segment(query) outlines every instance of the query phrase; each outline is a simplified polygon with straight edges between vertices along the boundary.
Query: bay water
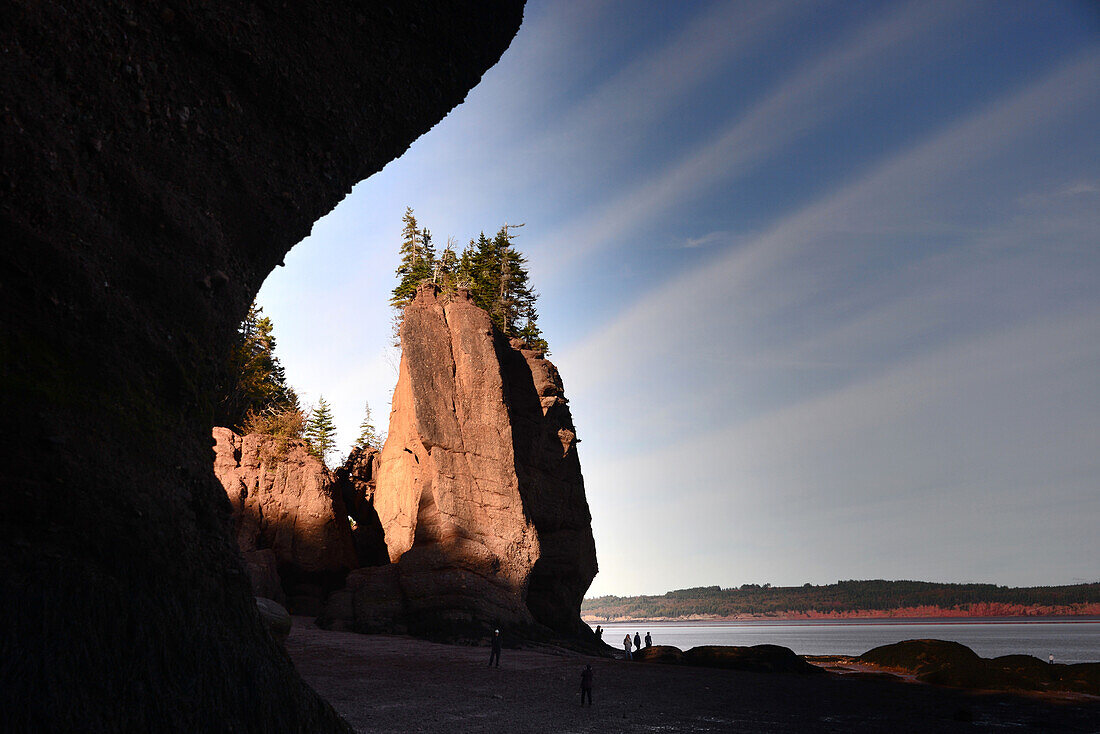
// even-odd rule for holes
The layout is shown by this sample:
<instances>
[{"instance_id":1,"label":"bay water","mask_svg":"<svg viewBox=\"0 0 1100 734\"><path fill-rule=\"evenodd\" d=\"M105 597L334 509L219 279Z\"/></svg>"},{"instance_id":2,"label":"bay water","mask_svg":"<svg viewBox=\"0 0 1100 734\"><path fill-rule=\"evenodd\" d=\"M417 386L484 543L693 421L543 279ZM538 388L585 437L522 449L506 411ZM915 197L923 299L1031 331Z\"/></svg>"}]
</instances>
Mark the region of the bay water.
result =
<instances>
[{"instance_id":1,"label":"bay water","mask_svg":"<svg viewBox=\"0 0 1100 734\"><path fill-rule=\"evenodd\" d=\"M875 647L912 639L937 639L960 642L985 659L1010 654L1028 654L1046 661L1052 653L1058 663L1100 662L1100 618L1006 618L838 620L641 622L602 624L604 642L621 649L624 635L639 633L642 638L649 632L655 645L671 645L683 650L702 645L748 646L762 644L774 644L789 648L800 655L859 655Z\"/></svg>"}]
</instances>

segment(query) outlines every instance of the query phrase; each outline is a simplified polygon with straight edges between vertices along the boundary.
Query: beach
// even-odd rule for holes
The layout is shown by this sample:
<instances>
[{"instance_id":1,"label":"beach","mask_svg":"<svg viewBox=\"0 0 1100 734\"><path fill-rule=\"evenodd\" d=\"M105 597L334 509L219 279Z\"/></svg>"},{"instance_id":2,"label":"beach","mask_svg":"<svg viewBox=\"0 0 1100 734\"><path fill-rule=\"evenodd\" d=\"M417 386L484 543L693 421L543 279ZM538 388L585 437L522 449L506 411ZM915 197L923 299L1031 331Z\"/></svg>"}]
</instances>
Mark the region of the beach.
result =
<instances>
[{"instance_id":1,"label":"beach","mask_svg":"<svg viewBox=\"0 0 1100 734\"><path fill-rule=\"evenodd\" d=\"M488 669L489 648L443 645L407 637L322 631L309 618L297 617L285 647L302 677L361 734L380 732L577 732L896 732L973 731L975 724L994 729L1019 727L1045 731L1095 731L1100 717L1100 699L979 693L859 676L796 676L637 663L591 657L549 647L504 648L500 667ZM580 707L580 673L586 663L594 668L593 707Z\"/></svg>"}]
</instances>

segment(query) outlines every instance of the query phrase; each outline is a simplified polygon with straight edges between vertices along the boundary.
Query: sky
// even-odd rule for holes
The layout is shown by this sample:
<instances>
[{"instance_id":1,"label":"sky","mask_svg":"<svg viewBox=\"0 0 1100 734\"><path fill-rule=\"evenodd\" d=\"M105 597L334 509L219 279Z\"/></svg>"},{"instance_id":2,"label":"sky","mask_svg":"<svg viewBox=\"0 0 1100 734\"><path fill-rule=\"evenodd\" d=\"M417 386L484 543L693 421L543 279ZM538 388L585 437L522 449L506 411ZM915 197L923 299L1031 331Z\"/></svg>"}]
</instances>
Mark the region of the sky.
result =
<instances>
[{"instance_id":1,"label":"sky","mask_svg":"<svg viewBox=\"0 0 1100 734\"><path fill-rule=\"evenodd\" d=\"M573 411L600 569L588 595L653 594L693 586L795 585L873 578L1039 585L1100 581L1100 5L1085 1L893 2L638 2L529 0L520 34L464 102L381 172L358 184L266 280L257 300L274 323L279 356L306 405L323 395L333 407L342 451L357 437L365 400L384 430L398 364L389 303L406 205L440 244L524 222L515 244L528 258L543 328Z\"/></svg>"}]
</instances>

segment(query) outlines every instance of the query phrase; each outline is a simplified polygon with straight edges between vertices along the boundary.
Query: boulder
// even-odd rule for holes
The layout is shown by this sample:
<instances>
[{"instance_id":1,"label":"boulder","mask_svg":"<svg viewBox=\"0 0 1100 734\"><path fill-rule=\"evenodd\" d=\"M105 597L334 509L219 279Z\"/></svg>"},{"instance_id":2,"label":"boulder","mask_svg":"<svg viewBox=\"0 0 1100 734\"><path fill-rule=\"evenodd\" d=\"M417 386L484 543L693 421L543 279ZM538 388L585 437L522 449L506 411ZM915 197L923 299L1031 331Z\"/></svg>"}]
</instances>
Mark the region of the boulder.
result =
<instances>
[{"instance_id":1,"label":"boulder","mask_svg":"<svg viewBox=\"0 0 1100 734\"><path fill-rule=\"evenodd\" d=\"M271 437L258 434L238 435L228 428L213 428L215 443L215 473L230 500L237 542L246 559L255 551L270 551L248 566L253 588L270 588L273 558L291 611L297 614L317 615L327 593L342 586L347 572L359 565L343 499L335 489L333 476L299 439L280 445Z\"/></svg>"},{"instance_id":2,"label":"boulder","mask_svg":"<svg viewBox=\"0 0 1100 734\"><path fill-rule=\"evenodd\" d=\"M809 663L789 649L781 646L764 644L753 646L702 646L691 648L683 653L683 662L688 665L746 671L806 675L823 674L824 670Z\"/></svg>"},{"instance_id":3,"label":"boulder","mask_svg":"<svg viewBox=\"0 0 1100 734\"><path fill-rule=\"evenodd\" d=\"M266 598L282 604L286 604L286 596L278 572L278 562L275 552L271 549L262 549L242 553L246 568L252 587L253 594L258 597Z\"/></svg>"},{"instance_id":4,"label":"boulder","mask_svg":"<svg viewBox=\"0 0 1100 734\"><path fill-rule=\"evenodd\" d=\"M280 644L284 643L291 630L292 620L288 611L280 604L268 598L256 596L255 600L258 611L267 629Z\"/></svg>"},{"instance_id":5,"label":"boulder","mask_svg":"<svg viewBox=\"0 0 1100 734\"><path fill-rule=\"evenodd\" d=\"M906 641L873 649L858 658L860 662L870 663L899 672L914 674L921 682L952 687L983 690L1063 691L1100 695L1100 663L1067 665L1047 663L1035 657L1026 655L1010 655L989 659L981 658L969 648L957 642L924 639Z\"/></svg>"},{"instance_id":6,"label":"boulder","mask_svg":"<svg viewBox=\"0 0 1100 734\"><path fill-rule=\"evenodd\" d=\"M680 664L684 662L684 656L682 651L678 648L673 646L655 645L656 646L644 647L637 650L632 653L632 659L635 661L668 664Z\"/></svg>"},{"instance_id":7,"label":"boulder","mask_svg":"<svg viewBox=\"0 0 1100 734\"><path fill-rule=\"evenodd\" d=\"M390 567L357 570L347 579L356 618L344 622L358 630L400 630L433 637L480 637L489 629L503 627L520 636L553 633L586 639L593 634L579 619L580 602L596 571L595 553L572 425L556 371L544 358L511 345L494 329L487 313L474 305L463 291L445 303L431 286L422 286L404 313L401 329L402 355L387 437L374 478L373 506L383 530ZM331 622L339 617L326 611L322 618Z\"/></svg>"}]
</instances>

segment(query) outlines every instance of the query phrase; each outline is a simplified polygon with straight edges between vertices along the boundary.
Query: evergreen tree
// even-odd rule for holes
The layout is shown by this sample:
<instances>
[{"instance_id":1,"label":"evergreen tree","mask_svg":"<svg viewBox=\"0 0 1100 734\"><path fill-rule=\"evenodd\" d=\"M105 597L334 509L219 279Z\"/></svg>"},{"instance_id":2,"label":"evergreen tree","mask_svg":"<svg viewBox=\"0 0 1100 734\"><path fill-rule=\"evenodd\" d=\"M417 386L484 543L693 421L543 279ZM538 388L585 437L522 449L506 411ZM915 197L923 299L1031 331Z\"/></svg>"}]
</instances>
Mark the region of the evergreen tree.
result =
<instances>
[{"instance_id":1,"label":"evergreen tree","mask_svg":"<svg viewBox=\"0 0 1100 734\"><path fill-rule=\"evenodd\" d=\"M458 276L459 263L458 258L454 251L454 238L449 238L445 248L436 260L433 270L432 281L448 297L453 295Z\"/></svg>"},{"instance_id":2,"label":"evergreen tree","mask_svg":"<svg viewBox=\"0 0 1100 734\"><path fill-rule=\"evenodd\" d=\"M431 279L435 259L430 232L426 229L418 229L418 224L411 208L407 207L403 219L402 243L400 247L401 261L397 269L398 285L393 289L390 304L396 308L401 309L415 297L416 289L421 282Z\"/></svg>"},{"instance_id":3,"label":"evergreen tree","mask_svg":"<svg viewBox=\"0 0 1100 734\"><path fill-rule=\"evenodd\" d=\"M372 447L377 449L381 449L385 439L376 429L372 422L371 413L369 402L365 402L365 412L363 420L360 427L360 434L353 447L354 448Z\"/></svg>"},{"instance_id":4,"label":"evergreen tree","mask_svg":"<svg viewBox=\"0 0 1100 734\"><path fill-rule=\"evenodd\" d=\"M216 422L220 425L239 427L244 425L250 413L277 412L298 409L298 397L287 383L284 369L275 353L276 343L271 320L253 303L238 330L238 338L225 367L225 381Z\"/></svg>"},{"instance_id":5,"label":"evergreen tree","mask_svg":"<svg viewBox=\"0 0 1100 734\"><path fill-rule=\"evenodd\" d=\"M325 462L327 456L335 448L336 440L336 428L329 405L322 396L318 400L317 407L311 411L303 431L303 436L311 453Z\"/></svg>"},{"instance_id":6,"label":"evergreen tree","mask_svg":"<svg viewBox=\"0 0 1100 734\"><path fill-rule=\"evenodd\" d=\"M412 264L417 256L434 265L431 269L431 282L441 288L446 299L457 286L467 288L475 305L487 312L496 328L507 336L520 338L531 348L547 352L547 344L537 324L536 302L538 295L532 288L524 256L511 245L515 236L510 230L524 225L504 225L491 240L482 231L476 240L471 240L459 257L455 255L451 239L436 263L430 244L430 232L418 229L412 210L408 209L405 216L405 241L402 246L402 267L398 269L399 283L390 302L397 308L403 308L415 294L416 287L424 278L414 278L415 268Z\"/></svg>"}]
</instances>

